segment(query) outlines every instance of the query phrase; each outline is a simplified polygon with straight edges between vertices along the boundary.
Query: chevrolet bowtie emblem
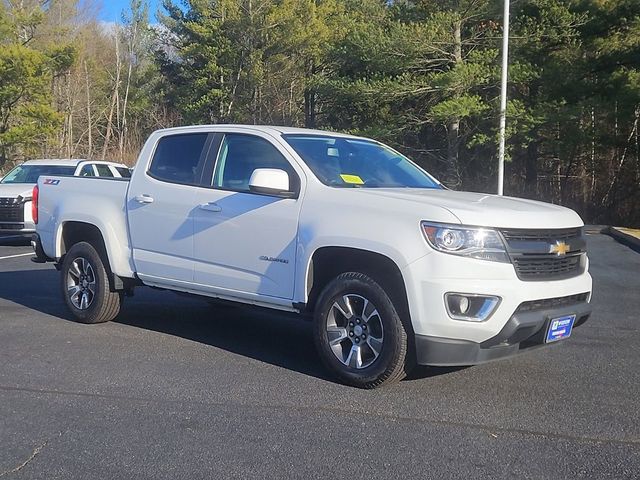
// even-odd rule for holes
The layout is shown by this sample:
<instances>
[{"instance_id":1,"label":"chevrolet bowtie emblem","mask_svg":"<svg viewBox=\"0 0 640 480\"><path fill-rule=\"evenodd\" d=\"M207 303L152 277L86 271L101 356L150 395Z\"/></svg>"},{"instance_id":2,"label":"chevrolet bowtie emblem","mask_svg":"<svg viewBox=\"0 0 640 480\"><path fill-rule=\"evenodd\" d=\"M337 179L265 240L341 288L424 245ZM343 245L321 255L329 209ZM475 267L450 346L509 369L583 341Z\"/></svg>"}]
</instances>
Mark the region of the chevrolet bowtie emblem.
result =
<instances>
[{"instance_id":1,"label":"chevrolet bowtie emblem","mask_svg":"<svg viewBox=\"0 0 640 480\"><path fill-rule=\"evenodd\" d=\"M555 245L550 245L549 253L556 253L558 256L562 256L566 254L570 251L570 246L563 241L557 241Z\"/></svg>"}]
</instances>

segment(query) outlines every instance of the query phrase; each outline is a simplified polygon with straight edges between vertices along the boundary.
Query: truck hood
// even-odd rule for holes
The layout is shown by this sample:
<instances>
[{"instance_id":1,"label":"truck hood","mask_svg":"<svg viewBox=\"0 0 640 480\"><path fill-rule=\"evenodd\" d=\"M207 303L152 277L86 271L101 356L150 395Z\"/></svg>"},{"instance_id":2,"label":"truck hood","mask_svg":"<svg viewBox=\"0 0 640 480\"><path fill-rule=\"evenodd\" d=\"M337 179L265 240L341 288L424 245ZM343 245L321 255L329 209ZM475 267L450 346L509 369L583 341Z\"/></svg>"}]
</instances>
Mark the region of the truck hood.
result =
<instances>
[{"instance_id":1,"label":"truck hood","mask_svg":"<svg viewBox=\"0 0 640 480\"><path fill-rule=\"evenodd\" d=\"M33 188L36 184L0 184L0 198L15 198L19 196L26 197L31 197Z\"/></svg>"},{"instance_id":2,"label":"truck hood","mask_svg":"<svg viewBox=\"0 0 640 480\"><path fill-rule=\"evenodd\" d=\"M441 207L452 213L463 225L505 228L566 228L582 226L583 222L576 212L568 208L541 202L519 198L477 193L430 189L362 189L352 190L363 195L369 195L391 199L404 202L416 209L423 207ZM428 220L428 209L424 209L424 219Z\"/></svg>"}]
</instances>

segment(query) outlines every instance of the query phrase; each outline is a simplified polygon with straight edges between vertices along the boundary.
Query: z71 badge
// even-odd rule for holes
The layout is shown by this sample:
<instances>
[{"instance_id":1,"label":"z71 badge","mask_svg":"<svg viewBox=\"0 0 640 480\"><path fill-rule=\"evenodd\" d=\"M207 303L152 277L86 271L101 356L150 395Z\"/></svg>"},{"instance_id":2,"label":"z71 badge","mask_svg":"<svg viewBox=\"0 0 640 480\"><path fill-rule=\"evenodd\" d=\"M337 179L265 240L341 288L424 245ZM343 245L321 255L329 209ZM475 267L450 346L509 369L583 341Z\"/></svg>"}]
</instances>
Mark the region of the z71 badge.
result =
<instances>
[{"instance_id":1,"label":"z71 badge","mask_svg":"<svg viewBox=\"0 0 640 480\"><path fill-rule=\"evenodd\" d=\"M60 182L60 180L58 179L45 179L43 183L45 185L58 185Z\"/></svg>"}]
</instances>

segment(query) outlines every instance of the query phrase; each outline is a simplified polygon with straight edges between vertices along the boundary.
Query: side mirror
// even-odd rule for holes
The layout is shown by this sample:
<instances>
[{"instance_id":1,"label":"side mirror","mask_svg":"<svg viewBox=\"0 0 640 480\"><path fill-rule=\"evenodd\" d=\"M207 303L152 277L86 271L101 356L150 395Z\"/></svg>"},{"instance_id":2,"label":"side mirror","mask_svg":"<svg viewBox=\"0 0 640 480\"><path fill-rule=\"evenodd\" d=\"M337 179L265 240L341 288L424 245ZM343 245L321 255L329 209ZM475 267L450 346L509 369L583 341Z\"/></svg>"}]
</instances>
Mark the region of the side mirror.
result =
<instances>
[{"instance_id":1,"label":"side mirror","mask_svg":"<svg viewBox=\"0 0 640 480\"><path fill-rule=\"evenodd\" d=\"M255 169L252 174L249 183L250 192L286 197L293 197L295 192L290 191L290 182L288 173L283 170L266 168L259 169Z\"/></svg>"}]
</instances>

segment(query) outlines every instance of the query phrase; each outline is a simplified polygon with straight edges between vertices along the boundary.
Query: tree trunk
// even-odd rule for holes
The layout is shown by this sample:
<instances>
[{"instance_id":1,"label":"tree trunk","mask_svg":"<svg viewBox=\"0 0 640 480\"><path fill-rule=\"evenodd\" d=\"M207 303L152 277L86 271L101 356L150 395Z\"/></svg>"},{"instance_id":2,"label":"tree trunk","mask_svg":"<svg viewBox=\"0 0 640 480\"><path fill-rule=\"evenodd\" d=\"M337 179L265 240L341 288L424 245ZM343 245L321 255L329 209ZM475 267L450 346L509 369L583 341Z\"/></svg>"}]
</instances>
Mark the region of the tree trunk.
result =
<instances>
[{"instance_id":1,"label":"tree trunk","mask_svg":"<svg viewBox=\"0 0 640 480\"><path fill-rule=\"evenodd\" d=\"M445 183L451 188L457 188L461 186L461 178L459 166L460 118L455 117L451 119L447 126L447 166L445 172ZM462 53L462 43L461 36L462 22L457 20L454 24L454 62L456 66L463 62ZM459 92L455 92L456 96Z\"/></svg>"},{"instance_id":2,"label":"tree trunk","mask_svg":"<svg viewBox=\"0 0 640 480\"><path fill-rule=\"evenodd\" d=\"M458 159L459 149L459 130L460 124L458 119L456 119L447 124L447 139L448 143L447 148L447 162L444 181L447 186L454 189L461 186L461 182Z\"/></svg>"},{"instance_id":3,"label":"tree trunk","mask_svg":"<svg viewBox=\"0 0 640 480\"><path fill-rule=\"evenodd\" d=\"M590 154L591 166L591 174L590 197L590 203L593 204L595 197L596 173L596 126L595 109L593 106L591 109L591 150Z\"/></svg>"},{"instance_id":4,"label":"tree trunk","mask_svg":"<svg viewBox=\"0 0 640 480\"><path fill-rule=\"evenodd\" d=\"M127 105L129 102L129 90L131 87L131 77L133 70L133 61L132 59L133 53L129 51L129 67L127 71L127 82L124 93L124 99L122 103L122 126L120 129L120 139L119 143L120 151L120 160L121 162L123 157L124 151L124 145L127 133Z\"/></svg>"},{"instance_id":5,"label":"tree trunk","mask_svg":"<svg viewBox=\"0 0 640 480\"><path fill-rule=\"evenodd\" d=\"M527 145L526 153L525 174L525 180L526 184L525 189L529 198L536 199L538 195L538 154L539 144L538 140L534 140ZM535 139L538 136L536 130L532 134Z\"/></svg>"},{"instance_id":6,"label":"tree trunk","mask_svg":"<svg viewBox=\"0 0 640 480\"><path fill-rule=\"evenodd\" d=\"M288 103L288 119L286 123L284 124L288 125L292 125L294 124L293 119L293 112L294 96L294 92L295 80L292 80L290 84Z\"/></svg>"},{"instance_id":7,"label":"tree trunk","mask_svg":"<svg viewBox=\"0 0 640 480\"><path fill-rule=\"evenodd\" d=\"M93 152L92 118L91 105L91 92L89 76L87 64L86 60L83 62L84 66L85 79L86 95L86 103L87 125L88 138L87 155L86 153L88 159L91 159Z\"/></svg>"},{"instance_id":8,"label":"tree trunk","mask_svg":"<svg viewBox=\"0 0 640 480\"><path fill-rule=\"evenodd\" d=\"M73 103L74 103L72 94L71 83L71 76L69 71L66 75L66 84L67 102L66 111L67 109L68 128L65 149L67 159L68 158L73 158L74 154L73 143L73 113L74 109Z\"/></svg>"},{"instance_id":9,"label":"tree trunk","mask_svg":"<svg viewBox=\"0 0 640 480\"><path fill-rule=\"evenodd\" d=\"M133 63L134 47L136 39L136 30L134 26L133 38L130 39L127 77L125 89L125 92L122 109L122 124L120 132L119 147L120 161L123 161L124 146L127 133L127 109L130 89L133 70Z\"/></svg>"},{"instance_id":10,"label":"tree trunk","mask_svg":"<svg viewBox=\"0 0 640 480\"><path fill-rule=\"evenodd\" d=\"M304 91L304 101L305 123L305 128L316 128L316 116L315 107L316 95L312 88L306 88Z\"/></svg>"},{"instance_id":11,"label":"tree trunk","mask_svg":"<svg viewBox=\"0 0 640 480\"><path fill-rule=\"evenodd\" d=\"M118 42L116 42L116 74L114 86L112 96L109 114L107 120L107 125L101 159L106 159L107 151L112 131L113 125L113 117L118 101L118 96L120 80L120 59Z\"/></svg>"},{"instance_id":12,"label":"tree trunk","mask_svg":"<svg viewBox=\"0 0 640 480\"><path fill-rule=\"evenodd\" d=\"M316 93L314 89L309 86L315 73L315 67L311 61L307 68L305 81L306 85L304 91L304 103L305 125L306 128L316 128Z\"/></svg>"}]
</instances>

